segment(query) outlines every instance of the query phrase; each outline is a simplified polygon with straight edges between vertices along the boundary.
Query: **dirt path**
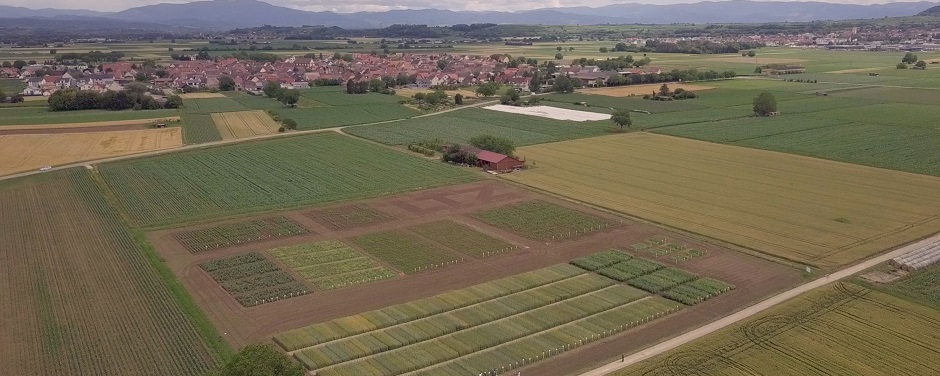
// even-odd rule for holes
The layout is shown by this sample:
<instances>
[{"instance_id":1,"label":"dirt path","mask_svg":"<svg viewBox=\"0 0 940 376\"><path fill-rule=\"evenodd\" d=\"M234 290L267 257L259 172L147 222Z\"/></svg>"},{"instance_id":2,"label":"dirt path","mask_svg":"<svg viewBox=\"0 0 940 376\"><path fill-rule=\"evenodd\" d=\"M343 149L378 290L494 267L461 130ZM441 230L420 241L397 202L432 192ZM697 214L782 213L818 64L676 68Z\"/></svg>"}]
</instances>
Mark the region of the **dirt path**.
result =
<instances>
[{"instance_id":1,"label":"dirt path","mask_svg":"<svg viewBox=\"0 0 940 376\"><path fill-rule=\"evenodd\" d=\"M930 238L905 246L825 276L781 293L735 313L646 349L625 357L622 361L616 361L590 371L579 374L583 376L600 376L605 375L666 352L748 318L809 291L846 278L903 254L932 242L940 240L940 235L936 235Z\"/></svg>"}]
</instances>

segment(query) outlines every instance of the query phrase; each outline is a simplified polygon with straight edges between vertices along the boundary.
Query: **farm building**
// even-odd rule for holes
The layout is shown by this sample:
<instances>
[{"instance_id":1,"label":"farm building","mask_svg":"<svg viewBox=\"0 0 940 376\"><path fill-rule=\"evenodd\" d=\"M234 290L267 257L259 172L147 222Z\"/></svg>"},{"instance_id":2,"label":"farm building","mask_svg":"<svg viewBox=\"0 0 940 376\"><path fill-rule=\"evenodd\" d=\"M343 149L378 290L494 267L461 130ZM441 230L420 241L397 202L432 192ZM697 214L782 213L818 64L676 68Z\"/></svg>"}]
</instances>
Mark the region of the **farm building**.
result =
<instances>
[{"instance_id":1,"label":"farm building","mask_svg":"<svg viewBox=\"0 0 940 376\"><path fill-rule=\"evenodd\" d=\"M507 172L522 168L525 162L518 159L501 154L484 150L482 150L477 153L478 165L488 171Z\"/></svg>"},{"instance_id":2,"label":"farm building","mask_svg":"<svg viewBox=\"0 0 940 376\"><path fill-rule=\"evenodd\" d=\"M896 267L909 271L914 271L925 268L940 261L940 240L926 245L900 256L893 258L891 262Z\"/></svg>"}]
</instances>

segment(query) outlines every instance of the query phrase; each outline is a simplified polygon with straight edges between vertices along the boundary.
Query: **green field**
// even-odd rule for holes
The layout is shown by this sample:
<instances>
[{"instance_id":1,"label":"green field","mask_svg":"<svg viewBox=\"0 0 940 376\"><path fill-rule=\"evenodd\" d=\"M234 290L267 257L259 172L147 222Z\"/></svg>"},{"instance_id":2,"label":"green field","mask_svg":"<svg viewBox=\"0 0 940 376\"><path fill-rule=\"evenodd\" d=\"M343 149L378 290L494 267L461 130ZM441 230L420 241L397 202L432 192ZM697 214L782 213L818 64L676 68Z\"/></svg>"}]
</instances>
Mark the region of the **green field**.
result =
<instances>
[{"instance_id":1,"label":"green field","mask_svg":"<svg viewBox=\"0 0 940 376\"><path fill-rule=\"evenodd\" d=\"M180 115L177 110L144 110L134 111L130 110L120 111L94 110L52 112L45 107L14 107L0 109L0 126L7 125L30 125L53 124L88 123L111 121L131 120L174 117Z\"/></svg>"},{"instance_id":2,"label":"green field","mask_svg":"<svg viewBox=\"0 0 940 376\"><path fill-rule=\"evenodd\" d=\"M221 141L222 138L212 119L210 114L205 114L183 113L181 116L181 126L183 130L184 143L189 144L197 144L217 141Z\"/></svg>"},{"instance_id":3,"label":"green field","mask_svg":"<svg viewBox=\"0 0 940 376\"><path fill-rule=\"evenodd\" d=\"M326 290L358 284L380 279L392 278L397 274L358 252L342 242L334 241L324 241L274 249L268 252L296 273L315 285L321 290Z\"/></svg>"},{"instance_id":4,"label":"green field","mask_svg":"<svg viewBox=\"0 0 940 376\"><path fill-rule=\"evenodd\" d=\"M216 363L227 346L181 286L164 284L172 276L152 250L142 246L98 189L90 173L83 167L0 182L0 265L0 273L6 281L0 293L0 325L4 342L0 354L0 372L5 374L56 375L92 374L121 376L130 374L203 375Z\"/></svg>"},{"instance_id":5,"label":"green field","mask_svg":"<svg viewBox=\"0 0 940 376\"><path fill-rule=\"evenodd\" d=\"M586 273L573 266L559 265L404 304L277 334L274 340L308 368L320 375L377 375L416 372L423 375L460 374L477 374L508 366L512 369L562 352L678 310L676 304L623 285L593 273Z\"/></svg>"},{"instance_id":6,"label":"green field","mask_svg":"<svg viewBox=\"0 0 940 376\"><path fill-rule=\"evenodd\" d=\"M543 201L531 201L487 210L473 214L477 218L491 225L509 230L532 239L543 241L575 237L611 226L611 223L575 210L570 209Z\"/></svg>"},{"instance_id":7,"label":"green field","mask_svg":"<svg viewBox=\"0 0 940 376\"><path fill-rule=\"evenodd\" d=\"M204 114L226 112L247 111L252 109L228 97L224 97L222 98L188 99L183 99L184 109L185 113L198 114Z\"/></svg>"},{"instance_id":8,"label":"green field","mask_svg":"<svg viewBox=\"0 0 940 376\"><path fill-rule=\"evenodd\" d=\"M275 264L265 258L262 254L255 252L201 263L200 267L206 272L241 304L246 308L306 294L310 292L308 288L283 271Z\"/></svg>"},{"instance_id":9,"label":"green field","mask_svg":"<svg viewBox=\"0 0 940 376\"><path fill-rule=\"evenodd\" d=\"M286 108L273 110L280 116L297 121L299 130L310 130L387 121L408 118L419 114L418 112L407 107L397 104L376 103L376 104L363 103L355 105L330 107L300 108ZM332 94L337 96L349 94L338 93L340 94Z\"/></svg>"},{"instance_id":10,"label":"green field","mask_svg":"<svg viewBox=\"0 0 940 376\"><path fill-rule=\"evenodd\" d=\"M508 252L515 247L511 244L461 224L447 220L413 226L408 229L426 238L472 257L483 257L487 255Z\"/></svg>"},{"instance_id":11,"label":"green field","mask_svg":"<svg viewBox=\"0 0 940 376\"><path fill-rule=\"evenodd\" d=\"M390 230L382 232L362 235L349 239L352 243L378 258L408 274L416 273L427 269L441 266L459 261L456 256L445 250L440 246L424 240L412 233L401 230Z\"/></svg>"},{"instance_id":12,"label":"green field","mask_svg":"<svg viewBox=\"0 0 940 376\"><path fill-rule=\"evenodd\" d=\"M281 138L123 161L99 166L101 177L116 199L120 207L137 226L177 226L187 222L220 218L240 214L384 195L410 190L471 181L476 177L460 169L414 157L342 135L331 133Z\"/></svg>"},{"instance_id":13,"label":"green field","mask_svg":"<svg viewBox=\"0 0 940 376\"><path fill-rule=\"evenodd\" d=\"M338 207L316 209L304 213L305 216L316 221L325 226L335 230L339 230L372 225L386 222L394 219L394 216L388 214L368 205L361 204L359 205L346 205Z\"/></svg>"},{"instance_id":14,"label":"green field","mask_svg":"<svg viewBox=\"0 0 940 376\"><path fill-rule=\"evenodd\" d=\"M22 92L26 86L24 81L19 79L0 79L0 91L4 92L8 96L18 93Z\"/></svg>"},{"instance_id":15,"label":"green field","mask_svg":"<svg viewBox=\"0 0 940 376\"><path fill-rule=\"evenodd\" d=\"M807 293L767 312L614 374L618 376L635 375L647 376L692 374L713 375L748 375L763 374L786 375L929 375L936 371L936 360L940 355L940 319L936 310L851 284L836 284Z\"/></svg>"},{"instance_id":16,"label":"green field","mask_svg":"<svg viewBox=\"0 0 940 376\"><path fill-rule=\"evenodd\" d=\"M174 237L183 244L190 252L197 253L215 249L267 240L274 238L285 237L309 233L309 231L301 225L283 216L273 217L225 224L178 233Z\"/></svg>"}]
</instances>

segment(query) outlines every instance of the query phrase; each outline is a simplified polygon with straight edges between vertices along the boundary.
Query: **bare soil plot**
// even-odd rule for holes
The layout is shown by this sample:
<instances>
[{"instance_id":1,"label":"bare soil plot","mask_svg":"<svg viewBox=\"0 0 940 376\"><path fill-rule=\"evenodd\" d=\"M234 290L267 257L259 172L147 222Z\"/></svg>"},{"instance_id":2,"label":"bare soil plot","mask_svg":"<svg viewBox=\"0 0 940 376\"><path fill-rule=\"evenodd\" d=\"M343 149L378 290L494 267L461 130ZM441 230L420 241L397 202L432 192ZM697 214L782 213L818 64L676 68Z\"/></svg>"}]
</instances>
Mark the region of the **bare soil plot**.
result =
<instances>
[{"instance_id":1,"label":"bare soil plot","mask_svg":"<svg viewBox=\"0 0 940 376\"><path fill-rule=\"evenodd\" d=\"M662 84L651 84L647 85L631 85L615 87L601 88L593 88L578 90L583 93L616 97L640 96L650 94L658 91ZM701 85L674 83L666 83L671 90L682 89L688 91L698 91L714 89L714 87Z\"/></svg>"},{"instance_id":2,"label":"bare soil plot","mask_svg":"<svg viewBox=\"0 0 940 376\"><path fill-rule=\"evenodd\" d=\"M268 114L261 110L247 111L216 113L211 114L212 119L217 129L223 140L227 140L243 138L276 133L280 126Z\"/></svg>"},{"instance_id":3,"label":"bare soil plot","mask_svg":"<svg viewBox=\"0 0 940 376\"><path fill-rule=\"evenodd\" d=\"M608 120L611 116L608 114L593 112L574 110L548 106L539 106L521 107L505 105L492 105L483 108L489 110L503 112L547 118L557 120L575 121L576 122L593 121Z\"/></svg>"},{"instance_id":4,"label":"bare soil plot","mask_svg":"<svg viewBox=\"0 0 940 376\"><path fill-rule=\"evenodd\" d=\"M200 92L196 93L184 93L178 95L183 99L203 99L222 98L226 96L221 93Z\"/></svg>"},{"instance_id":5,"label":"bare soil plot","mask_svg":"<svg viewBox=\"0 0 940 376\"><path fill-rule=\"evenodd\" d=\"M7 375L188 375L204 375L217 360L191 318L177 302L117 214L98 191L88 171L82 167L0 182L0 273L5 281L0 296L0 374Z\"/></svg>"},{"instance_id":6,"label":"bare soil plot","mask_svg":"<svg viewBox=\"0 0 940 376\"><path fill-rule=\"evenodd\" d=\"M164 128L142 130L74 133L34 134L0 135L0 175L4 175L37 169L46 166L55 166L97 159L179 147L183 145L181 128Z\"/></svg>"},{"instance_id":7,"label":"bare soil plot","mask_svg":"<svg viewBox=\"0 0 940 376\"><path fill-rule=\"evenodd\" d=\"M318 222L323 225L335 230L348 229L372 225L389 221L394 219L394 216L367 205L342 205L342 206L318 209L304 213L305 216Z\"/></svg>"},{"instance_id":8,"label":"bare soil plot","mask_svg":"<svg viewBox=\"0 0 940 376\"><path fill-rule=\"evenodd\" d=\"M650 134L634 133L526 147L516 152L537 166L524 172L504 175L508 179L579 200L705 235L798 262L825 267L844 265L890 248L940 231L940 178L817 159Z\"/></svg>"}]
</instances>

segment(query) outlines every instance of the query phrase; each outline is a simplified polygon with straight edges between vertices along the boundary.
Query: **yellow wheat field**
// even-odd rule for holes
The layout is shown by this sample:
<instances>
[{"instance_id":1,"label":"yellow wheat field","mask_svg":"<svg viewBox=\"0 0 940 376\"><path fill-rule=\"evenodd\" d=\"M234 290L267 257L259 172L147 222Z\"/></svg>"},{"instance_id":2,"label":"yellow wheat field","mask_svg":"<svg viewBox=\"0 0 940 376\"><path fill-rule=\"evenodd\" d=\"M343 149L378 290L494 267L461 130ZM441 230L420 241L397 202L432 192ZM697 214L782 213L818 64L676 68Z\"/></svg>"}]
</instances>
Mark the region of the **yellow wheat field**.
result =
<instances>
[{"instance_id":1,"label":"yellow wheat field","mask_svg":"<svg viewBox=\"0 0 940 376\"><path fill-rule=\"evenodd\" d=\"M650 84L648 85L631 85L614 87L596 88L592 88L579 90L584 93L616 97L625 97L637 95L640 96L650 94L659 90L662 84ZM687 91L698 91L714 89L714 87L699 85L672 83L667 83L668 87L673 91L680 88Z\"/></svg>"},{"instance_id":2,"label":"yellow wheat field","mask_svg":"<svg viewBox=\"0 0 940 376\"><path fill-rule=\"evenodd\" d=\"M183 99L204 99L223 98L226 96L220 93L202 92L198 92L196 93L190 93L178 94Z\"/></svg>"},{"instance_id":3,"label":"yellow wheat field","mask_svg":"<svg viewBox=\"0 0 940 376\"><path fill-rule=\"evenodd\" d=\"M504 175L509 179L557 194L800 262L825 267L843 265L880 252L894 246L940 231L940 178L785 154L645 133L633 133L524 147L517 151L533 168L524 172Z\"/></svg>"},{"instance_id":4,"label":"yellow wheat field","mask_svg":"<svg viewBox=\"0 0 940 376\"><path fill-rule=\"evenodd\" d=\"M17 125L3 126L0 131L23 130L52 129L73 128L108 127L140 125L151 125L159 123L171 123L180 121L180 116L171 116L172 117L124 120L88 122L82 123L70 123L23 125Z\"/></svg>"},{"instance_id":5,"label":"yellow wheat field","mask_svg":"<svg viewBox=\"0 0 940 376\"><path fill-rule=\"evenodd\" d=\"M143 130L98 132L42 134L0 135L0 175L4 175L38 169L45 166L55 166L91 160L171 148L183 146L181 128L164 128Z\"/></svg>"},{"instance_id":6,"label":"yellow wheat field","mask_svg":"<svg viewBox=\"0 0 940 376\"><path fill-rule=\"evenodd\" d=\"M276 133L280 126L269 116L265 112L260 110L254 111L243 111L237 112L215 113L210 115L217 129L223 140L237 139L261 135Z\"/></svg>"}]
</instances>

